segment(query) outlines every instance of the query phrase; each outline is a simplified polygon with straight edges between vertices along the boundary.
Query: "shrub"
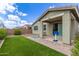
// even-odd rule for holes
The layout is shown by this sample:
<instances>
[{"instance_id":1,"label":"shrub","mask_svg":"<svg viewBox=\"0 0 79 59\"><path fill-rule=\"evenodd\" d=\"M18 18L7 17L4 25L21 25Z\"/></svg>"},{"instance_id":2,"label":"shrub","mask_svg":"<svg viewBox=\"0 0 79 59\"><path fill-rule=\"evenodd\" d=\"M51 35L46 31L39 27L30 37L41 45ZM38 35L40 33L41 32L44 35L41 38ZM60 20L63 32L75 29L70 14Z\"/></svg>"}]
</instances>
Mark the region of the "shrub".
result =
<instances>
[{"instance_id":1,"label":"shrub","mask_svg":"<svg viewBox=\"0 0 79 59\"><path fill-rule=\"evenodd\" d=\"M5 29L0 29L0 40L4 39L7 35L7 30Z\"/></svg>"},{"instance_id":2,"label":"shrub","mask_svg":"<svg viewBox=\"0 0 79 59\"><path fill-rule=\"evenodd\" d=\"M21 30L19 29L14 29L14 35L21 35Z\"/></svg>"},{"instance_id":3,"label":"shrub","mask_svg":"<svg viewBox=\"0 0 79 59\"><path fill-rule=\"evenodd\" d=\"M72 50L72 55L75 56L79 56L79 35L77 35L75 41L74 42L74 46Z\"/></svg>"}]
</instances>

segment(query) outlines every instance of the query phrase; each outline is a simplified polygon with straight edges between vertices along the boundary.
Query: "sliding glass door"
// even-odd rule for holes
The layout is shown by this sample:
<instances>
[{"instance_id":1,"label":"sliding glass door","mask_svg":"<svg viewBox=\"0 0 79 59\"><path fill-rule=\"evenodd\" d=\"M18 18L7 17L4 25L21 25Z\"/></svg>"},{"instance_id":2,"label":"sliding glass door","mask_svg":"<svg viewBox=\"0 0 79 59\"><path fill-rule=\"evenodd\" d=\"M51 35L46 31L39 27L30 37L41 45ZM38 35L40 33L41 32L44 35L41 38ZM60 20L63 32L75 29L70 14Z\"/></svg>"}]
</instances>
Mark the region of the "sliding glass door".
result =
<instances>
[{"instance_id":1,"label":"sliding glass door","mask_svg":"<svg viewBox=\"0 0 79 59\"><path fill-rule=\"evenodd\" d=\"M57 23L53 24L53 32L59 32L59 35L62 35L62 24L60 23Z\"/></svg>"}]
</instances>

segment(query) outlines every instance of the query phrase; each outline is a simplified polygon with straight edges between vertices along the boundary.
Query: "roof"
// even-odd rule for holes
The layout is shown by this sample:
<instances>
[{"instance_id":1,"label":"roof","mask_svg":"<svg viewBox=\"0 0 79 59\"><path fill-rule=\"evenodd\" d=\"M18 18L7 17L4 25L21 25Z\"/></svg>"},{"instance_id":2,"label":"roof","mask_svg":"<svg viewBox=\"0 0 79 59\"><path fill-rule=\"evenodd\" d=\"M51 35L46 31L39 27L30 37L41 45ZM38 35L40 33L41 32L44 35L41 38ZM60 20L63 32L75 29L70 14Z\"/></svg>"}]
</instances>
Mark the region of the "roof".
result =
<instances>
[{"instance_id":1,"label":"roof","mask_svg":"<svg viewBox=\"0 0 79 59\"><path fill-rule=\"evenodd\" d=\"M67 10L71 11L76 18L79 23L79 16L78 11L79 11L77 7L78 6L65 6L67 7L63 7L51 8L47 9L36 21L32 24L32 26L37 22L41 20L41 18L45 16L48 12L53 11L63 11Z\"/></svg>"}]
</instances>

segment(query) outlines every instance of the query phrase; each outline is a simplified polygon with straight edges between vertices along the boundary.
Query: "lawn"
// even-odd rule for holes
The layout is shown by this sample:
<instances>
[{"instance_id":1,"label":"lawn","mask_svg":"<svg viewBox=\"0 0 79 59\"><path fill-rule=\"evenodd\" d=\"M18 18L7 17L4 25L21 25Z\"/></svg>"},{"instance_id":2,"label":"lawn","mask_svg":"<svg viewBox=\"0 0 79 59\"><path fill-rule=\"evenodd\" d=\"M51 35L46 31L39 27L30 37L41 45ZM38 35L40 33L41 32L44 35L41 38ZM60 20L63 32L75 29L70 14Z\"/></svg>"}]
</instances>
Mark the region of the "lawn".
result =
<instances>
[{"instance_id":1,"label":"lawn","mask_svg":"<svg viewBox=\"0 0 79 59\"><path fill-rule=\"evenodd\" d=\"M5 41L3 45L1 49L0 47L0 55L9 56L63 56L65 55L61 53L47 47L33 41L29 40L29 39L22 36L14 36L12 37L7 37L6 36Z\"/></svg>"}]
</instances>

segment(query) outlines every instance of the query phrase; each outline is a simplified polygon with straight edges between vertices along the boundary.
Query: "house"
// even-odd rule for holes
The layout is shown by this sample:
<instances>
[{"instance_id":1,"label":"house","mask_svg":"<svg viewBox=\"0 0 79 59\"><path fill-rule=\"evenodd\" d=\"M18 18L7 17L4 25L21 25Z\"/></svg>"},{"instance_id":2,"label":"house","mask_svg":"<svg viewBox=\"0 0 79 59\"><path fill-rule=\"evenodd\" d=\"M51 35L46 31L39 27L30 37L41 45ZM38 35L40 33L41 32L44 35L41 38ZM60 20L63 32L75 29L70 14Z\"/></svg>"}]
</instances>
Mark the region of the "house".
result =
<instances>
[{"instance_id":1,"label":"house","mask_svg":"<svg viewBox=\"0 0 79 59\"><path fill-rule=\"evenodd\" d=\"M54 34L51 33L58 31L57 32L59 33L59 37L61 37L57 40L60 40L60 38L62 42L66 44L71 44L73 39L74 39L76 34L78 31L79 16L78 12L78 8L75 6L69 6L65 7L61 7L55 8L50 8L46 11L39 17L37 21L35 21L32 25L32 33L38 35L42 38L45 36L53 36L54 38Z\"/></svg>"},{"instance_id":2,"label":"house","mask_svg":"<svg viewBox=\"0 0 79 59\"><path fill-rule=\"evenodd\" d=\"M31 29L31 25L27 24L24 25L19 28L30 29Z\"/></svg>"},{"instance_id":3,"label":"house","mask_svg":"<svg viewBox=\"0 0 79 59\"><path fill-rule=\"evenodd\" d=\"M30 25L26 24L20 27L22 34L32 34L32 30Z\"/></svg>"}]
</instances>

